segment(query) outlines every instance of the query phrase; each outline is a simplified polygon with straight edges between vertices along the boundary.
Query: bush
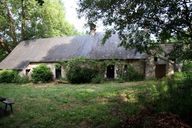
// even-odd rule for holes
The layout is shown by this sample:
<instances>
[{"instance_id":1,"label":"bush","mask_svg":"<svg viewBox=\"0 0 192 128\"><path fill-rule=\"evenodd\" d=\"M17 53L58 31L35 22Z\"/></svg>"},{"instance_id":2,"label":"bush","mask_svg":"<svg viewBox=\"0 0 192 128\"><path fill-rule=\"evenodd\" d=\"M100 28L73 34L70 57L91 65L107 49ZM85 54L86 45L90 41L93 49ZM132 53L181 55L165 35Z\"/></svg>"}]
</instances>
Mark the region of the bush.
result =
<instances>
[{"instance_id":1,"label":"bush","mask_svg":"<svg viewBox=\"0 0 192 128\"><path fill-rule=\"evenodd\" d=\"M128 65L127 68L123 74L122 79L125 81L137 81L145 79L144 78L144 76L136 71L131 65Z\"/></svg>"},{"instance_id":2,"label":"bush","mask_svg":"<svg viewBox=\"0 0 192 128\"><path fill-rule=\"evenodd\" d=\"M173 80L177 81L181 81L185 79L186 77L186 73L184 72L175 72L173 76Z\"/></svg>"},{"instance_id":3,"label":"bush","mask_svg":"<svg viewBox=\"0 0 192 128\"><path fill-rule=\"evenodd\" d=\"M190 61L185 63L184 64L182 68L182 71L187 72L192 72L192 62Z\"/></svg>"},{"instance_id":4,"label":"bush","mask_svg":"<svg viewBox=\"0 0 192 128\"><path fill-rule=\"evenodd\" d=\"M88 68L84 67L76 66L74 67L69 69L67 73L66 72L67 79L68 79L70 83L90 83L92 79L96 76L96 71L93 69Z\"/></svg>"},{"instance_id":5,"label":"bush","mask_svg":"<svg viewBox=\"0 0 192 128\"><path fill-rule=\"evenodd\" d=\"M98 74L98 71L93 68L89 62L89 60L87 60L84 58L76 58L69 60L67 63L66 70L67 68L66 75L66 76L69 82L72 83L90 83L94 77Z\"/></svg>"},{"instance_id":6,"label":"bush","mask_svg":"<svg viewBox=\"0 0 192 128\"><path fill-rule=\"evenodd\" d=\"M51 68L49 68L45 65L40 65L38 66L32 70L31 79L32 77L32 82L35 83L41 82L44 83L49 82L53 80L53 75L50 69Z\"/></svg>"},{"instance_id":7,"label":"bush","mask_svg":"<svg viewBox=\"0 0 192 128\"><path fill-rule=\"evenodd\" d=\"M146 92L149 93L153 90L154 95L150 98L151 102L148 102L148 105L154 105L151 107L154 107L156 112L170 112L178 115L187 122L192 124L191 122L192 118L191 114L192 102L191 103L192 95L192 79L179 79L169 78L166 80L160 81L158 82L159 84L155 86L153 86ZM181 73L176 74L177 78L179 75L179 78L183 78L183 73L181 76ZM147 101L149 101L148 99Z\"/></svg>"},{"instance_id":8,"label":"bush","mask_svg":"<svg viewBox=\"0 0 192 128\"><path fill-rule=\"evenodd\" d=\"M1 71L0 72L0 83L12 83L16 82L18 77L19 77L18 72L13 70L3 70Z\"/></svg>"},{"instance_id":9,"label":"bush","mask_svg":"<svg viewBox=\"0 0 192 128\"><path fill-rule=\"evenodd\" d=\"M93 78L92 79L92 83L98 84L103 82L103 77L101 75L97 75Z\"/></svg>"},{"instance_id":10,"label":"bush","mask_svg":"<svg viewBox=\"0 0 192 128\"><path fill-rule=\"evenodd\" d=\"M28 76L22 76L22 77L18 75L18 77L16 79L16 83L25 84L25 83L29 83L30 81Z\"/></svg>"},{"instance_id":11,"label":"bush","mask_svg":"<svg viewBox=\"0 0 192 128\"><path fill-rule=\"evenodd\" d=\"M120 83L124 83L126 81L124 79L120 77L120 78L117 79L117 82Z\"/></svg>"}]
</instances>

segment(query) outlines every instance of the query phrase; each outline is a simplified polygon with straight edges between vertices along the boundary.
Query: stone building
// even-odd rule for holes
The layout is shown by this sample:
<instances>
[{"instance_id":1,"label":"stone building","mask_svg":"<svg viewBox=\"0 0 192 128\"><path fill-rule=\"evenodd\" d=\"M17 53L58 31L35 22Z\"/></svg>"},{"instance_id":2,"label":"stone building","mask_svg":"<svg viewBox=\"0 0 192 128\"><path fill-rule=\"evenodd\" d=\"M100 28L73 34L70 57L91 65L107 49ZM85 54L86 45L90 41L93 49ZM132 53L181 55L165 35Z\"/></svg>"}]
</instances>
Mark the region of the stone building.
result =
<instances>
[{"instance_id":1,"label":"stone building","mask_svg":"<svg viewBox=\"0 0 192 128\"><path fill-rule=\"evenodd\" d=\"M54 78L65 77L65 70L62 66L60 69L56 68L56 64L59 62L68 60L75 57L84 57L86 58L100 61L105 60L117 60L123 63L125 68L127 63L128 64L132 65L137 71L145 76L145 78L161 78L165 76L170 75L174 73L172 64L167 61L162 60L158 58L151 57L144 53L140 53L135 49L126 50L125 48L119 46L120 41L117 35L113 35L108 39L104 45L100 43L102 42L103 35L99 33L94 34L96 35L75 36L71 37L60 37L40 39L30 40L21 42L0 64L0 69L14 69L20 71L20 75L30 75L33 68L41 64L46 64L51 70L53 74ZM118 65L112 65L105 67L106 71L104 76L108 78L118 78ZM171 47L169 45L165 45L164 48L166 51L170 51Z\"/></svg>"}]
</instances>

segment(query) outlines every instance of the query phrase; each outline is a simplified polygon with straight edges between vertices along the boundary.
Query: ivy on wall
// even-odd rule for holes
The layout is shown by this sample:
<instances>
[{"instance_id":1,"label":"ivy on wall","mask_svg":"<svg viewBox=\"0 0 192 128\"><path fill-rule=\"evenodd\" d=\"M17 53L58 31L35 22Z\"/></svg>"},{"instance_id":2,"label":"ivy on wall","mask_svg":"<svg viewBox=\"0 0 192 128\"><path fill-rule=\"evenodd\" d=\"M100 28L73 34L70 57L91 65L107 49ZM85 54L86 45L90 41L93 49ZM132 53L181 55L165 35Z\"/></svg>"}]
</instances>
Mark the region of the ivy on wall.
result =
<instances>
[{"instance_id":1,"label":"ivy on wall","mask_svg":"<svg viewBox=\"0 0 192 128\"><path fill-rule=\"evenodd\" d=\"M73 58L67 61L61 62L60 63L64 68L66 71L66 72L70 71L68 70L77 66L90 68L91 69L96 70L98 74L104 78L104 74L105 76L107 66L111 65L115 65L117 68L116 67L117 78L120 79L124 79L122 80L127 81L142 80L144 78L144 74L143 76L142 74L137 72L134 67L127 62L120 60L114 60L116 59L108 60L92 60L87 58L81 57L76 57L78 58ZM125 69L124 65L125 67L126 64L128 68L126 69Z\"/></svg>"}]
</instances>

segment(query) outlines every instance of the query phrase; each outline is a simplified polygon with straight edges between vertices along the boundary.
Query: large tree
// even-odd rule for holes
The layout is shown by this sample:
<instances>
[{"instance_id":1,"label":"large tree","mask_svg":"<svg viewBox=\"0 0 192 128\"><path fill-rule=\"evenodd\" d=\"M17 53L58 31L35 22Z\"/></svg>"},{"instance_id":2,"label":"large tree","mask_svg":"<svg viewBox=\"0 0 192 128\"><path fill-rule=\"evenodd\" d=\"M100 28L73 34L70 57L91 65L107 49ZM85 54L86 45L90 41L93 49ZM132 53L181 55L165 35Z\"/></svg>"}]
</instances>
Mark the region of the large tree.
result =
<instances>
[{"instance_id":1,"label":"large tree","mask_svg":"<svg viewBox=\"0 0 192 128\"><path fill-rule=\"evenodd\" d=\"M80 16L82 15L86 16L90 23L94 23L101 20L105 26L110 26L111 29L106 32L106 38L109 37L112 32L118 33L119 36L122 41L121 44L127 48L136 48L142 52L142 51L150 53L154 47L162 43L175 43L175 51L177 51L177 54L172 53L175 57L180 53L178 57L180 57L183 59L192 59L192 0L79 0L79 8ZM151 36L155 37L156 39L155 41Z\"/></svg>"},{"instance_id":2,"label":"large tree","mask_svg":"<svg viewBox=\"0 0 192 128\"><path fill-rule=\"evenodd\" d=\"M4 53L6 52L8 53L20 42L24 40L26 40L38 38L42 38L58 36L69 35L73 35L77 33L73 26L66 21L65 19L65 15L63 3L59 0L1 0L0 3L0 51Z\"/></svg>"}]
</instances>

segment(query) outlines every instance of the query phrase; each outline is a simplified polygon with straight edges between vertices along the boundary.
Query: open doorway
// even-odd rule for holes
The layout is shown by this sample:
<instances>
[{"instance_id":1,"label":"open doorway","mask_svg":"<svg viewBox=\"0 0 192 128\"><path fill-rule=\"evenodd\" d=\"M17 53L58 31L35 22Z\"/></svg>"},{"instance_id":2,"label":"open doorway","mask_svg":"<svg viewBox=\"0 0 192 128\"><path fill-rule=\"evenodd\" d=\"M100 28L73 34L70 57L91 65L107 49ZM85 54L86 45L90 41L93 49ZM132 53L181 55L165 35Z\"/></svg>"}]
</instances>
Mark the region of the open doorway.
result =
<instances>
[{"instance_id":1,"label":"open doorway","mask_svg":"<svg viewBox=\"0 0 192 128\"><path fill-rule=\"evenodd\" d=\"M110 65L108 66L107 67L107 78L110 79L114 79L115 75L115 65Z\"/></svg>"},{"instance_id":2,"label":"open doorway","mask_svg":"<svg viewBox=\"0 0 192 128\"><path fill-rule=\"evenodd\" d=\"M55 68L55 71L56 79L60 79L61 77L61 66L59 66Z\"/></svg>"},{"instance_id":3,"label":"open doorway","mask_svg":"<svg viewBox=\"0 0 192 128\"><path fill-rule=\"evenodd\" d=\"M165 77L166 75L166 64L156 64L155 73L156 78L160 79L161 78Z\"/></svg>"}]
</instances>

